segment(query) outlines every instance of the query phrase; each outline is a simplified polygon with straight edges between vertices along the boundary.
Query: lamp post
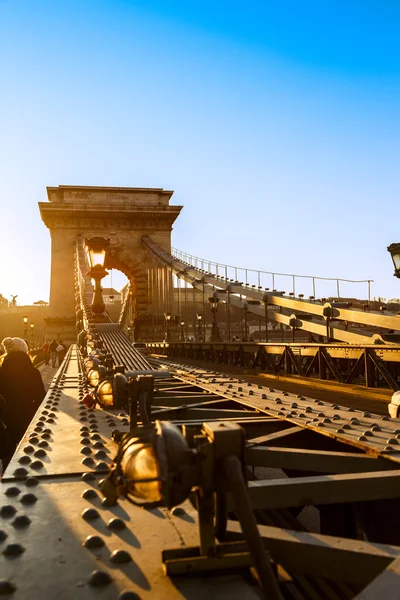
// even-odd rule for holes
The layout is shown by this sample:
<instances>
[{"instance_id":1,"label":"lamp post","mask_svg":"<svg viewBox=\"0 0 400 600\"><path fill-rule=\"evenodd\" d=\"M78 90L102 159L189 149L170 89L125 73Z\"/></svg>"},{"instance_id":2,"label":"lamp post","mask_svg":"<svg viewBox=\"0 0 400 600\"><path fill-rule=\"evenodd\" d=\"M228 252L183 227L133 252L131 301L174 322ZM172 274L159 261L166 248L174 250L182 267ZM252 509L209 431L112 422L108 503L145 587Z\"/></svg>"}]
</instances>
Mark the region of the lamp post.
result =
<instances>
[{"instance_id":1,"label":"lamp post","mask_svg":"<svg viewBox=\"0 0 400 600\"><path fill-rule=\"evenodd\" d=\"M165 341L170 342L171 340L170 324L171 322L171 313L169 312L165 313L164 314L166 328L165 335Z\"/></svg>"},{"instance_id":2,"label":"lamp post","mask_svg":"<svg viewBox=\"0 0 400 600\"><path fill-rule=\"evenodd\" d=\"M24 329L24 339L28 338L27 337L27 331L28 317L26 316L23 317Z\"/></svg>"},{"instance_id":3,"label":"lamp post","mask_svg":"<svg viewBox=\"0 0 400 600\"><path fill-rule=\"evenodd\" d=\"M201 342L204 339L202 335L202 314L200 313L196 313L197 325L197 341Z\"/></svg>"},{"instance_id":4,"label":"lamp post","mask_svg":"<svg viewBox=\"0 0 400 600\"><path fill-rule=\"evenodd\" d=\"M34 323L32 323L30 324L31 338L31 342L33 348L34 345L34 327L35 327Z\"/></svg>"},{"instance_id":5,"label":"lamp post","mask_svg":"<svg viewBox=\"0 0 400 600\"><path fill-rule=\"evenodd\" d=\"M248 307L247 303L245 303L243 304L244 324L244 331L243 340L241 341L247 342L248 340Z\"/></svg>"},{"instance_id":6,"label":"lamp post","mask_svg":"<svg viewBox=\"0 0 400 600\"><path fill-rule=\"evenodd\" d=\"M180 341L185 342L185 333L184 331L185 321L181 320L180 325Z\"/></svg>"},{"instance_id":7,"label":"lamp post","mask_svg":"<svg viewBox=\"0 0 400 600\"><path fill-rule=\"evenodd\" d=\"M110 241L100 237L94 237L89 239L85 240L85 249L90 269L88 274L95 282L95 290L92 303L92 309L95 314L100 314L104 313L105 307L102 295L101 281L108 273L104 267L107 247L108 248Z\"/></svg>"},{"instance_id":8,"label":"lamp post","mask_svg":"<svg viewBox=\"0 0 400 600\"><path fill-rule=\"evenodd\" d=\"M222 340L217 323L217 315L219 299L217 296L212 296L208 299L211 307L212 317L212 327L211 331L210 342L221 342Z\"/></svg>"},{"instance_id":9,"label":"lamp post","mask_svg":"<svg viewBox=\"0 0 400 600\"><path fill-rule=\"evenodd\" d=\"M400 278L400 243L392 243L391 245L387 247L387 249L390 253L393 261L394 267L394 275L398 278Z\"/></svg>"},{"instance_id":10,"label":"lamp post","mask_svg":"<svg viewBox=\"0 0 400 600\"><path fill-rule=\"evenodd\" d=\"M130 342L132 342L131 327L129 326L127 327L128 335Z\"/></svg>"}]
</instances>

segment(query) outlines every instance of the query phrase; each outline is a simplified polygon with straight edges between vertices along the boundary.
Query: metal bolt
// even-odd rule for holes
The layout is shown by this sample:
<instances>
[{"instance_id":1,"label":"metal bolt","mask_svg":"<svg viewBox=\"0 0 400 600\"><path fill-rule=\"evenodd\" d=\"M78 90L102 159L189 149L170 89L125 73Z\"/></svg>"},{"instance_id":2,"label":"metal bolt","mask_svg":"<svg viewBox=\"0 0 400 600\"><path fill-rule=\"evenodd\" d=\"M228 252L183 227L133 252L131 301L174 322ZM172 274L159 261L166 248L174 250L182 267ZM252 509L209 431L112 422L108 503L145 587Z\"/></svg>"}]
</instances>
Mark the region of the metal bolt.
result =
<instances>
[{"instance_id":1,"label":"metal bolt","mask_svg":"<svg viewBox=\"0 0 400 600\"><path fill-rule=\"evenodd\" d=\"M16 589L16 586L12 583L8 581L4 580L0 580L0 596L10 595L14 593Z\"/></svg>"},{"instance_id":2,"label":"metal bolt","mask_svg":"<svg viewBox=\"0 0 400 600\"><path fill-rule=\"evenodd\" d=\"M39 480L35 477L28 477L25 482L25 485L28 487L34 487L38 485L39 484Z\"/></svg>"},{"instance_id":3,"label":"metal bolt","mask_svg":"<svg viewBox=\"0 0 400 600\"><path fill-rule=\"evenodd\" d=\"M86 548L90 549L97 548L101 547L105 545L105 543L101 537L96 535L89 535L83 544Z\"/></svg>"},{"instance_id":4,"label":"metal bolt","mask_svg":"<svg viewBox=\"0 0 400 600\"><path fill-rule=\"evenodd\" d=\"M104 571L99 571L95 570L97 571L93 571L89 580L89 585L97 587L101 587L109 584L112 580L111 576L108 573Z\"/></svg>"},{"instance_id":5,"label":"metal bolt","mask_svg":"<svg viewBox=\"0 0 400 600\"><path fill-rule=\"evenodd\" d=\"M126 526L125 522L122 519L118 518L111 518L107 524L107 526L109 529L118 530L124 529Z\"/></svg>"},{"instance_id":6,"label":"metal bolt","mask_svg":"<svg viewBox=\"0 0 400 600\"><path fill-rule=\"evenodd\" d=\"M11 543L13 544L8 544L2 553L6 556L17 556L21 554L25 551L25 549L21 544L15 543Z\"/></svg>"},{"instance_id":7,"label":"metal bolt","mask_svg":"<svg viewBox=\"0 0 400 600\"><path fill-rule=\"evenodd\" d=\"M89 472L87 473L82 474L81 479L86 482L94 481L96 478L96 476L92 473Z\"/></svg>"},{"instance_id":8,"label":"metal bolt","mask_svg":"<svg viewBox=\"0 0 400 600\"><path fill-rule=\"evenodd\" d=\"M41 469L43 466L43 462L39 460L36 460L30 465L33 469L37 470Z\"/></svg>"},{"instance_id":9,"label":"metal bolt","mask_svg":"<svg viewBox=\"0 0 400 600\"><path fill-rule=\"evenodd\" d=\"M26 515L18 515L20 516L16 516L12 524L17 529L26 527L30 525L31 521L31 519Z\"/></svg>"},{"instance_id":10,"label":"metal bolt","mask_svg":"<svg viewBox=\"0 0 400 600\"><path fill-rule=\"evenodd\" d=\"M131 561L132 559L130 555L127 551L123 550L116 550L114 551L113 551L110 557L110 562L120 564L126 563Z\"/></svg>"},{"instance_id":11,"label":"metal bolt","mask_svg":"<svg viewBox=\"0 0 400 600\"><path fill-rule=\"evenodd\" d=\"M100 518L100 516L97 510L93 508L88 508L84 510L81 517L88 521L90 520L94 520Z\"/></svg>"},{"instance_id":12,"label":"metal bolt","mask_svg":"<svg viewBox=\"0 0 400 600\"><path fill-rule=\"evenodd\" d=\"M25 505L29 505L33 504L37 502L37 496L36 496L32 493L25 493L20 499L21 503Z\"/></svg>"},{"instance_id":13,"label":"metal bolt","mask_svg":"<svg viewBox=\"0 0 400 600\"><path fill-rule=\"evenodd\" d=\"M39 458L42 457L46 456L47 454L45 450L41 448L39 448L34 454L34 456ZM30 457L25 457L28 458Z\"/></svg>"},{"instance_id":14,"label":"metal bolt","mask_svg":"<svg viewBox=\"0 0 400 600\"><path fill-rule=\"evenodd\" d=\"M12 517L17 512L16 508L12 505L5 505L0 508L0 516L4 518Z\"/></svg>"},{"instance_id":15,"label":"metal bolt","mask_svg":"<svg viewBox=\"0 0 400 600\"><path fill-rule=\"evenodd\" d=\"M82 494L82 498L87 499L91 499L99 497L94 489L85 489L83 493Z\"/></svg>"},{"instance_id":16,"label":"metal bolt","mask_svg":"<svg viewBox=\"0 0 400 600\"><path fill-rule=\"evenodd\" d=\"M14 497L20 494L20 490L18 487L14 486L12 486L5 491L5 495L9 497Z\"/></svg>"}]
</instances>

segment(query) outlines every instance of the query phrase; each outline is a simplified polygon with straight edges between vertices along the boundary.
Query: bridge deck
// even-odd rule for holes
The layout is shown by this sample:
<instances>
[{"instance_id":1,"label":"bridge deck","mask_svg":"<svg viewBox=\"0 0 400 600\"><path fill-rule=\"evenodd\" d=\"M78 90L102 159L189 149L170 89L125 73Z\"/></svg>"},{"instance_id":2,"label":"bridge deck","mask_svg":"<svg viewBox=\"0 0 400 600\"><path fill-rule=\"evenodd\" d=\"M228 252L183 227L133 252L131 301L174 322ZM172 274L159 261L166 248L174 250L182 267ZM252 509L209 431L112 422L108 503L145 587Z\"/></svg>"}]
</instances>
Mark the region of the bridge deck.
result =
<instances>
[{"instance_id":1,"label":"bridge deck","mask_svg":"<svg viewBox=\"0 0 400 600\"><path fill-rule=\"evenodd\" d=\"M198 546L197 514L188 501L180 511L142 510L121 499L115 507L106 507L97 488L99 479L107 473L117 447L110 437L113 430L128 431L129 422L125 411L89 409L81 402L87 390L77 350L72 348L51 384L47 395L3 477L0 494L1 593L20 600L31 598L121 598L201 598L205 597L259 598L255 584L237 573L203 577L165 577L161 567L161 549ZM245 429L250 496L261 526L264 542L278 566L279 580L285 599L351 599L384 569L392 567L397 574L393 560L400 555L400 547L346 539L308 533L301 515L298 519L291 510L315 505L319 507L321 532L326 533L336 523L334 510L350 503L392 502L400 496L400 471L396 470L399 454L396 448L400 423L272 389L245 383L218 373L161 360L158 364L174 371L174 377L157 381L151 418L173 420L177 425L202 423L208 420L234 420ZM382 516L391 524L380 532L368 531L371 541L388 541L391 535L398 539L398 526L390 522L399 511L391 509ZM237 523L230 520L228 529L233 540L238 536ZM307 476L287 477L285 471L303 473ZM126 589L137 596L123 595ZM379 517L374 524L379 530Z\"/></svg>"}]
</instances>

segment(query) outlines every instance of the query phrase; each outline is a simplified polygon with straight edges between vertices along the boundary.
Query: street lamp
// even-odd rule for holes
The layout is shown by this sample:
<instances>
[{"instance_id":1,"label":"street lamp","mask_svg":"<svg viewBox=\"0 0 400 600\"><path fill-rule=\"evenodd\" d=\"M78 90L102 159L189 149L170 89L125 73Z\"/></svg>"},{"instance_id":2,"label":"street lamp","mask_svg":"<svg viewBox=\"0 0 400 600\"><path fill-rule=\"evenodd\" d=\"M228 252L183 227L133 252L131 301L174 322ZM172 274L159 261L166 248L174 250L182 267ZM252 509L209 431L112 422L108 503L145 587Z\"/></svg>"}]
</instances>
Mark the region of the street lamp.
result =
<instances>
[{"instance_id":1,"label":"street lamp","mask_svg":"<svg viewBox=\"0 0 400 600\"><path fill-rule=\"evenodd\" d=\"M24 329L24 337L26 340L27 336L27 329L28 317L26 316L23 317Z\"/></svg>"},{"instance_id":2,"label":"street lamp","mask_svg":"<svg viewBox=\"0 0 400 600\"><path fill-rule=\"evenodd\" d=\"M95 282L95 290L92 305L92 309L95 314L102 314L105 309L104 301L102 296L101 279L107 275L108 273L104 267L107 247L108 248L110 241L100 237L95 237L85 240L85 249L90 269L88 274Z\"/></svg>"},{"instance_id":3,"label":"street lamp","mask_svg":"<svg viewBox=\"0 0 400 600\"><path fill-rule=\"evenodd\" d=\"M202 314L200 313L196 313L196 317L198 326L197 341L203 341L202 330Z\"/></svg>"},{"instance_id":4,"label":"street lamp","mask_svg":"<svg viewBox=\"0 0 400 600\"><path fill-rule=\"evenodd\" d=\"M182 320L180 323L180 341L185 342L185 335L184 331L185 321Z\"/></svg>"},{"instance_id":5,"label":"street lamp","mask_svg":"<svg viewBox=\"0 0 400 600\"><path fill-rule=\"evenodd\" d=\"M165 337L165 341L169 342L170 340L171 342L170 324L171 322L171 313L169 312L165 312L164 315L166 327Z\"/></svg>"},{"instance_id":6,"label":"street lamp","mask_svg":"<svg viewBox=\"0 0 400 600\"><path fill-rule=\"evenodd\" d=\"M132 341L131 330L132 332L131 326L128 326L127 328L129 340Z\"/></svg>"},{"instance_id":7,"label":"street lamp","mask_svg":"<svg viewBox=\"0 0 400 600\"><path fill-rule=\"evenodd\" d=\"M220 342L222 341L217 323L217 315L219 298L216 296L211 296L208 300L211 306L211 310L213 318L211 331L210 342Z\"/></svg>"},{"instance_id":8,"label":"street lamp","mask_svg":"<svg viewBox=\"0 0 400 600\"><path fill-rule=\"evenodd\" d=\"M34 342L34 327L35 327L34 323L31 323L30 326L31 332L31 336L32 346L35 344L33 344Z\"/></svg>"},{"instance_id":9,"label":"street lamp","mask_svg":"<svg viewBox=\"0 0 400 600\"><path fill-rule=\"evenodd\" d=\"M390 253L393 261L394 267L395 268L394 275L398 278L400 278L400 243L392 243L387 249Z\"/></svg>"}]
</instances>

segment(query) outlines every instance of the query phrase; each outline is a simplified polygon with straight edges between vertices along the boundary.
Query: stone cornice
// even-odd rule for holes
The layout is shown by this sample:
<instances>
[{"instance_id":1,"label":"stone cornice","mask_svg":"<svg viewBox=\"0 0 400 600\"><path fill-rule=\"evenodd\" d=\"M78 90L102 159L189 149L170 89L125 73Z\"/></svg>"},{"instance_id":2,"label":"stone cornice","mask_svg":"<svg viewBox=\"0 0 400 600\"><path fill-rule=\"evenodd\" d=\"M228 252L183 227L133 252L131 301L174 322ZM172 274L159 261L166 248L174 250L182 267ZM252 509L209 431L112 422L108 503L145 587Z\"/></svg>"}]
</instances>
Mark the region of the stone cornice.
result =
<instances>
[{"instance_id":1,"label":"stone cornice","mask_svg":"<svg viewBox=\"0 0 400 600\"><path fill-rule=\"evenodd\" d=\"M153 206L118 207L114 205L103 205L79 206L63 205L47 203L39 203L40 212L43 221L48 228L59 227L86 227L89 219L91 222L91 226L96 227L96 220L101 228L105 219L109 223L115 222L116 227L120 225L122 221L125 225L143 227L148 220L150 226L155 220L156 222L172 225L181 212L182 206L177 206L157 207Z\"/></svg>"}]
</instances>

